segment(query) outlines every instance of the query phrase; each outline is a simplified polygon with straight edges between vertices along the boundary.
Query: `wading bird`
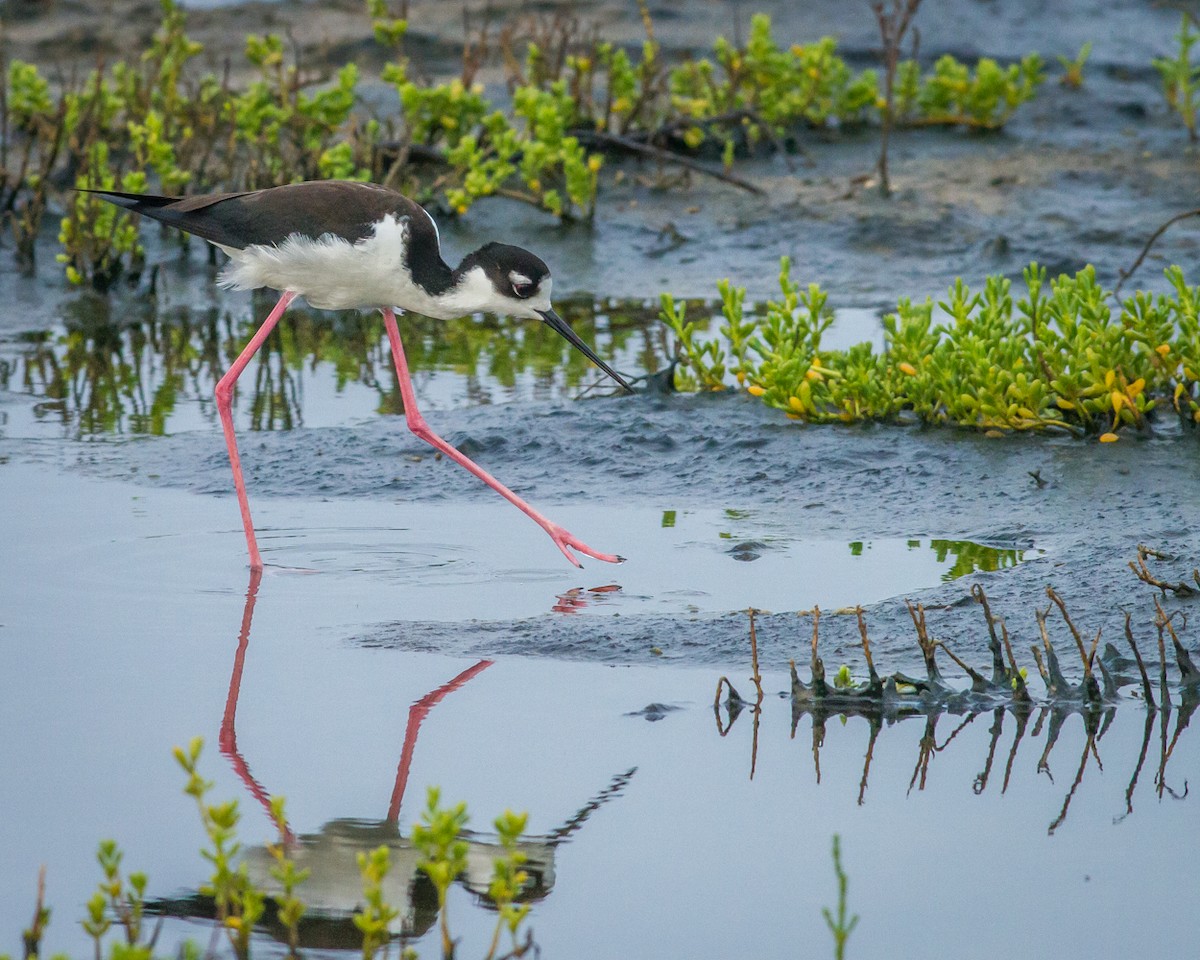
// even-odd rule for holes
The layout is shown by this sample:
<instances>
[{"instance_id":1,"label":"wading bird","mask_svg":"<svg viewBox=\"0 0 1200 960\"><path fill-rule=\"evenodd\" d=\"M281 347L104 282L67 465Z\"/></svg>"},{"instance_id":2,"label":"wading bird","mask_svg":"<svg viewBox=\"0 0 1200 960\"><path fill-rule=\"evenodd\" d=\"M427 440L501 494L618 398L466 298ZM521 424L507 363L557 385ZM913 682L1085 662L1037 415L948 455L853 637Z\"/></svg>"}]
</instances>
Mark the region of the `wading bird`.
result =
<instances>
[{"instance_id":1,"label":"wading bird","mask_svg":"<svg viewBox=\"0 0 1200 960\"><path fill-rule=\"evenodd\" d=\"M605 562L620 562L621 557L596 551L542 515L462 453L433 432L419 412L395 316L396 310L414 312L436 319L450 319L481 311L543 321L629 392L633 388L593 352L551 306L552 279L546 263L523 248L492 242L467 255L456 269L442 259L437 225L421 206L401 194L376 185L344 181L313 181L247 192L176 198L98 190L93 192L105 200L213 243L231 257L218 282L239 291L264 287L282 292L280 299L252 339L216 386L215 394L233 473L252 569L262 569L230 412L235 381L297 295L321 310L378 309L382 313L397 374L407 422L413 433L484 481L543 528L570 562L581 567L572 550Z\"/></svg>"}]
</instances>

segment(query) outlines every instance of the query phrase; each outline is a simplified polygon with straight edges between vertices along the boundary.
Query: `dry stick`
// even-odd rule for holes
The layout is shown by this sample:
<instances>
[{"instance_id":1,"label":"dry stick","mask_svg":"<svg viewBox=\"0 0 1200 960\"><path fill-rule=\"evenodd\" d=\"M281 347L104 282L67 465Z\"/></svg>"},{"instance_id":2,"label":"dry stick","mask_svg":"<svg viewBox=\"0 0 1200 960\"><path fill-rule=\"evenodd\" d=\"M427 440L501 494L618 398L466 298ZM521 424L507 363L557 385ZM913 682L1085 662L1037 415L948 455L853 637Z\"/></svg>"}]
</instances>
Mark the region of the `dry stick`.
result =
<instances>
[{"instance_id":1,"label":"dry stick","mask_svg":"<svg viewBox=\"0 0 1200 960\"><path fill-rule=\"evenodd\" d=\"M885 107L881 135L881 149L878 167L880 178L880 192L885 198L891 194L887 163L889 139L894 122L894 82L899 60L901 43L922 0L893 0L890 13L885 14L883 2L874 2L872 7L877 19L883 47L882 52L885 86Z\"/></svg>"},{"instance_id":2,"label":"dry stick","mask_svg":"<svg viewBox=\"0 0 1200 960\"><path fill-rule=\"evenodd\" d=\"M1165 768L1167 760L1167 728L1170 712L1169 705L1160 714L1160 763L1155 778L1157 786L1157 795L1161 801L1165 788ZM1164 666L1163 677L1165 684L1165 668ZM1161 644L1161 628L1160 630L1160 646Z\"/></svg>"},{"instance_id":3,"label":"dry stick","mask_svg":"<svg viewBox=\"0 0 1200 960\"><path fill-rule=\"evenodd\" d=\"M753 780L756 768L759 727L762 709L761 705L764 697L759 669L755 620L756 608L749 608L748 612L750 624L750 639L753 675L751 678L756 686L757 698L753 708L752 741L752 752L750 772L750 779Z\"/></svg>"},{"instance_id":4,"label":"dry stick","mask_svg":"<svg viewBox=\"0 0 1200 960\"><path fill-rule=\"evenodd\" d=\"M1076 643L1085 671L1085 678L1090 678L1092 674L1092 666L1091 661L1085 650L1081 635L1071 619L1066 609L1065 604L1061 597L1055 592L1053 588L1048 586L1046 590L1048 596L1058 607Z\"/></svg>"},{"instance_id":5,"label":"dry stick","mask_svg":"<svg viewBox=\"0 0 1200 960\"><path fill-rule=\"evenodd\" d=\"M719 679L714 702L714 707L720 706L720 696L723 685L728 685L730 698L732 702L740 704L742 699L727 677L722 675Z\"/></svg>"},{"instance_id":6,"label":"dry stick","mask_svg":"<svg viewBox=\"0 0 1200 960\"><path fill-rule=\"evenodd\" d=\"M755 619L755 614L759 612L754 607L747 610L749 617L749 628L752 664L753 674L751 678L756 687L757 695L755 710L759 712L764 696L759 668Z\"/></svg>"},{"instance_id":7,"label":"dry stick","mask_svg":"<svg viewBox=\"0 0 1200 960\"><path fill-rule=\"evenodd\" d=\"M986 788L994 760L995 751L1003 727L1004 707L997 707L993 712L993 724L989 731L990 735L989 746L984 768L977 776L973 784L973 791L975 795L981 795Z\"/></svg>"},{"instance_id":8,"label":"dry stick","mask_svg":"<svg viewBox=\"0 0 1200 960\"><path fill-rule=\"evenodd\" d=\"M992 615L985 591L978 583L971 587L971 596L983 609L989 632L989 646L993 659L993 681L998 683L1000 678L1006 675L1001 646L995 628L995 619Z\"/></svg>"},{"instance_id":9,"label":"dry stick","mask_svg":"<svg viewBox=\"0 0 1200 960\"><path fill-rule=\"evenodd\" d=\"M973 685L979 688L986 688L987 684L986 679L973 668L956 655L947 645L945 641L937 641L937 645L950 657L959 668L965 671L972 680Z\"/></svg>"},{"instance_id":10,"label":"dry stick","mask_svg":"<svg viewBox=\"0 0 1200 960\"><path fill-rule=\"evenodd\" d=\"M1053 686L1050 680L1050 676L1043 660L1041 650L1036 644L1032 644L1030 648L1032 654L1034 658L1040 675L1049 693L1053 693Z\"/></svg>"},{"instance_id":11,"label":"dry stick","mask_svg":"<svg viewBox=\"0 0 1200 960\"><path fill-rule=\"evenodd\" d=\"M1169 619L1155 597L1155 605L1157 612L1156 625L1158 633L1158 645L1160 657L1160 691L1163 709L1169 711L1172 706L1168 685L1165 645L1164 638L1164 628L1169 627Z\"/></svg>"},{"instance_id":12,"label":"dry stick","mask_svg":"<svg viewBox=\"0 0 1200 960\"><path fill-rule=\"evenodd\" d=\"M729 685L731 703L740 703L740 698L727 677L721 675L719 679L713 706L715 719L719 735L724 738L732 727L735 720L734 710L730 709L730 717L727 725L723 725L720 712L720 696L723 684Z\"/></svg>"},{"instance_id":13,"label":"dry stick","mask_svg":"<svg viewBox=\"0 0 1200 960\"><path fill-rule=\"evenodd\" d=\"M752 732L752 753L749 779L753 780L755 776L756 768L759 728L761 717L761 708L756 705L753 709Z\"/></svg>"},{"instance_id":14,"label":"dry stick","mask_svg":"<svg viewBox=\"0 0 1200 960\"><path fill-rule=\"evenodd\" d=\"M1016 663L1005 620L1001 616L999 620L1004 647L1007 653L1011 667L1010 677L1014 692L1014 700L1019 701L1029 702L1031 698L1024 679Z\"/></svg>"},{"instance_id":15,"label":"dry stick","mask_svg":"<svg viewBox=\"0 0 1200 960\"><path fill-rule=\"evenodd\" d=\"M1060 814L1049 826L1048 834L1052 836L1066 818L1070 804L1077 789L1081 782L1089 754L1094 749L1093 736L1089 733L1087 743L1084 748L1075 778L1065 798Z\"/></svg>"},{"instance_id":16,"label":"dry stick","mask_svg":"<svg viewBox=\"0 0 1200 960\"><path fill-rule=\"evenodd\" d=\"M950 734L940 746L935 743L934 748L935 752L943 752L949 745L960 733L964 729L974 721L978 715L977 713L969 713Z\"/></svg>"},{"instance_id":17,"label":"dry stick","mask_svg":"<svg viewBox=\"0 0 1200 960\"><path fill-rule=\"evenodd\" d=\"M880 684L880 679L875 668L869 645L867 630L865 623L863 608L859 605L855 607L864 655L868 668L871 685L874 687Z\"/></svg>"},{"instance_id":18,"label":"dry stick","mask_svg":"<svg viewBox=\"0 0 1200 960\"><path fill-rule=\"evenodd\" d=\"M1035 607L1035 614L1041 635L1046 658L1046 668L1049 675L1048 691L1052 696L1060 690L1066 690L1070 684L1062 673L1056 653L1048 635L1047 618L1050 608L1043 610Z\"/></svg>"},{"instance_id":19,"label":"dry stick","mask_svg":"<svg viewBox=\"0 0 1200 960\"><path fill-rule=\"evenodd\" d=\"M1172 617L1166 617L1166 627L1171 637L1178 667L1181 674L1181 680L1184 686L1194 686L1200 679L1200 672L1191 659L1190 655L1179 639L1171 624Z\"/></svg>"},{"instance_id":20,"label":"dry stick","mask_svg":"<svg viewBox=\"0 0 1200 960\"><path fill-rule=\"evenodd\" d=\"M1019 746L1025 734L1029 714L1025 711L1014 711L1017 727L1006 765L1004 779L1001 791L1002 795L1006 794L1010 781Z\"/></svg>"},{"instance_id":21,"label":"dry stick","mask_svg":"<svg viewBox=\"0 0 1200 960\"><path fill-rule=\"evenodd\" d=\"M1137 562L1129 561L1129 567L1140 580L1160 590L1165 595L1169 591L1173 592L1180 596L1194 596L1198 591L1188 583L1181 581L1174 584L1162 580L1150 572L1145 562L1146 556L1154 556L1162 560L1163 556L1139 545Z\"/></svg>"},{"instance_id":22,"label":"dry stick","mask_svg":"<svg viewBox=\"0 0 1200 960\"><path fill-rule=\"evenodd\" d=\"M1147 709L1143 740L1138 760L1125 794L1126 804L1126 815L1133 812L1132 799L1136 786L1148 752L1148 746L1154 723L1156 708Z\"/></svg>"},{"instance_id":23,"label":"dry stick","mask_svg":"<svg viewBox=\"0 0 1200 960\"><path fill-rule=\"evenodd\" d=\"M936 664L935 653L937 645L930 640L928 635L924 605L918 602L915 607L907 597L905 601L916 629L918 642L923 655L929 681L936 684L940 683L940 675Z\"/></svg>"},{"instance_id":24,"label":"dry stick","mask_svg":"<svg viewBox=\"0 0 1200 960\"><path fill-rule=\"evenodd\" d=\"M825 681L825 674L823 662L817 652L818 643L820 610L818 605L814 605L812 609L813 623L811 673L811 681L814 698L818 700L828 695L828 688Z\"/></svg>"},{"instance_id":25,"label":"dry stick","mask_svg":"<svg viewBox=\"0 0 1200 960\"><path fill-rule=\"evenodd\" d=\"M864 761L863 773L860 782L860 787L857 801L857 805L862 806L865 800L865 793L868 785L869 771L872 761L874 748L880 729L880 724L872 720L870 737Z\"/></svg>"},{"instance_id":26,"label":"dry stick","mask_svg":"<svg viewBox=\"0 0 1200 960\"><path fill-rule=\"evenodd\" d=\"M908 790L909 795L919 778L919 791L925 790L929 763L934 755L936 748L936 738L935 731L937 718L940 714L931 712L926 717L926 725L925 732L920 742L918 760L912 776Z\"/></svg>"},{"instance_id":27,"label":"dry stick","mask_svg":"<svg viewBox=\"0 0 1200 960\"><path fill-rule=\"evenodd\" d=\"M1200 209L1194 209L1174 216L1165 221L1151 236L1147 241L1136 259L1129 269L1121 271L1119 279L1113 291L1114 297L1118 296L1125 282L1140 266L1154 244L1165 231L1175 223L1187 218L1200 215Z\"/></svg>"},{"instance_id":28,"label":"dry stick","mask_svg":"<svg viewBox=\"0 0 1200 960\"><path fill-rule=\"evenodd\" d=\"M1134 639L1131 627L1131 614L1126 611L1125 622L1125 633L1141 676L1145 702L1151 710L1156 709L1156 705L1151 684L1142 657Z\"/></svg>"},{"instance_id":29,"label":"dry stick","mask_svg":"<svg viewBox=\"0 0 1200 960\"><path fill-rule=\"evenodd\" d=\"M602 131L584 130L577 132L578 140L605 143L635 153L645 154L662 162L673 163L737 187L759 196L766 196L766 190L746 180L721 170L716 170L682 155L633 140L627 137Z\"/></svg>"}]
</instances>

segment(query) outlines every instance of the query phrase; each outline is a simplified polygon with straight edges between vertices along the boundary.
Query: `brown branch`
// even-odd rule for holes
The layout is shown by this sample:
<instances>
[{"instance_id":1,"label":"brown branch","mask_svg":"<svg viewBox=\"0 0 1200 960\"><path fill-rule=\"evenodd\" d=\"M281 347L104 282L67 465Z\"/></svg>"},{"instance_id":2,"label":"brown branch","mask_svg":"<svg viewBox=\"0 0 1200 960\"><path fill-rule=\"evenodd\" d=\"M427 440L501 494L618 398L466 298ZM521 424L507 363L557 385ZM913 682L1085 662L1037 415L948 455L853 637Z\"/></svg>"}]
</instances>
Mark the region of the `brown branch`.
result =
<instances>
[{"instance_id":1,"label":"brown branch","mask_svg":"<svg viewBox=\"0 0 1200 960\"><path fill-rule=\"evenodd\" d=\"M1126 611L1125 624L1125 633L1141 676L1145 701L1150 709L1155 709L1156 705L1151 684L1142 657L1134 639L1131 627L1131 614Z\"/></svg>"},{"instance_id":2,"label":"brown branch","mask_svg":"<svg viewBox=\"0 0 1200 960\"><path fill-rule=\"evenodd\" d=\"M1168 624L1168 619L1156 597L1154 603L1157 611L1155 623L1158 634L1158 646L1160 658L1160 691L1163 709L1169 711L1172 706L1169 691L1168 684L1164 635L1164 629Z\"/></svg>"},{"instance_id":3,"label":"brown branch","mask_svg":"<svg viewBox=\"0 0 1200 960\"><path fill-rule=\"evenodd\" d=\"M1137 548L1137 561L1130 561L1128 565L1137 578L1160 590L1164 596L1169 591L1175 593L1179 596L1193 596L1199 591L1184 581L1173 584L1156 577L1148 568L1145 560L1149 557L1161 560L1168 560L1167 556L1140 543ZM1193 573L1198 585L1200 585L1200 573Z\"/></svg>"},{"instance_id":4,"label":"brown branch","mask_svg":"<svg viewBox=\"0 0 1200 960\"><path fill-rule=\"evenodd\" d=\"M760 709L764 696L759 669L755 619L755 615L758 611L754 608L748 608L751 653L753 674L751 678L756 687L757 697L755 708L756 712Z\"/></svg>"},{"instance_id":5,"label":"brown branch","mask_svg":"<svg viewBox=\"0 0 1200 960\"><path fill-rule=\"evenodd\" d=\"M1174 216L1165 221L1150 237L1146 242L1137 258L1127 270L1120 271L1119 279L1113 291L1114 297L1118 296L1125 282L1141 265L1154 244L1169 227L1184 219L1195 216L1200 216L1200 209L1194 209Z\"/></svg>"},{"instance_id":6,"label":"brown branch","mask_svg":"<svg viewBox=\"0 0 1200 960\"><path fill-rule=\"evenodd\" d=\"M945 641L938 641L938 644L954 662L958 666L967 673L972 680L973 684L980 688L986 688L987 684L987 680L973 668L956 655L947 645Z\"/></svg>"},{"instance_id":7,"label":"brown branch","mask_svg":"<svg viewBox=\"0 0 1200 960\"><path fill-rule=\"evenodd\" d=\"M1048 586L1046 590L1048 596L1058 607L1076 643L1085 671L1085 676L1090 677L1092 673L1091 662L1086 652L1082 638L1066 610L1065 604L1061 597L1055 592L1053 588Z\"/></svg>"},{"instance_id":8,"label":"brown branch","mask_svg":"<svg viewBox=\"0 0 1200 960\"><path fill-rule=\"evenodd\" d=\"M673 152L638 142L625 136L599 131L578 131L577 137L581 142L586 141L602 144L607 144L627 151L652 157L662 162L678 165L737 187L759 196L767 196L764 189L746 180L721 170L711 168L699 162Z\"/></svg>"}]
</instances>

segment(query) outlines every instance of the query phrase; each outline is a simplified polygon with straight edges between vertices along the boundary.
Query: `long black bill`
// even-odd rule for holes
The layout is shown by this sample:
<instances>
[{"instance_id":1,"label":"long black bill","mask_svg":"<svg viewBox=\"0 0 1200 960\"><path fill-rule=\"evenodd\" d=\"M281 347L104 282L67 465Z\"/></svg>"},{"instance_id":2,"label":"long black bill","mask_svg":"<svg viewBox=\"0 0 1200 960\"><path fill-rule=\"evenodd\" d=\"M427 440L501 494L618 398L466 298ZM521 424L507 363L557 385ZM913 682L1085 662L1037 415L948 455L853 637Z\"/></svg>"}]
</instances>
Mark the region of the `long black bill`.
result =
<instances>
[{"instance_id":1,"label":"long black bill","mask_svg":"<svg viewBox=\"0 0 1200 960\"><path fill-rule=\"evenodd\" d=\"M633 388L609 366L597 356L594 352L554 310L550 309L546 311L537 311L547 325L559 334L628 392L633 393Z\"/></svg>"}]
</instances>

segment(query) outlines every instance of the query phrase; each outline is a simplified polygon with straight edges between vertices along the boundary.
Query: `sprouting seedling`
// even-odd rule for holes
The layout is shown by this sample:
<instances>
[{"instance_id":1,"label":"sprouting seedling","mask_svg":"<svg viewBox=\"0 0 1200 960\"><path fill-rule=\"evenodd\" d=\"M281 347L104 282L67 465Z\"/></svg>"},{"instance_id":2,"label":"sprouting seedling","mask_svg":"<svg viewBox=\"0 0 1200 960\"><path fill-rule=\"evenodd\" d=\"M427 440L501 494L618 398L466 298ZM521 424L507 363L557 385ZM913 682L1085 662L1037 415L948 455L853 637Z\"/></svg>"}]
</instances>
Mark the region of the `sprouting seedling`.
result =
<instances>
[{"instance_id":1,"label":"sprouting seedling","mask_svg":"<svg viewBox=\"0 0 1200 960\"><path fill-rule=\"evenodd\" d=\"M1194 143L1197 139L1196 116L1198 106L1197 91L1200 86L1200 66L1193 66L1190 61L1190 51L1200 37L1200 33L1192 32L1193 17L1185 11L1181 17L1180 31L1177 35L1179 53L1173 58L1154 58L1153 64L1162 77L1164 94L1168 104L1180 117L1188 131L1189 137Z\"/></svg>"},{"instance_id":2,"label":"sprouting seedling","mask_svg":"<svg viewBox=\"0 0 1200 960\"><path fill-rule=\"evenodd\" d=\"M369 852L359 852L356 858L362 881L365 904L353 917L354 924L363 933L362 952L363 960L373 960L381 950L385 950L390 938L390 925L399 915L399 910L386 901L383 894L383 882L390 869L390 859L388 847L384 845Z\"/></svg>"},{"instance_id":3,"label":"sprouting seedling","mask_svg":"<svg viewBox=\"0 0 1200 960\"><path fill-rule=\"evenodd\" d=\"M524 952L519 939L519 931L530 910L529 904L517 904L516 900L529 881L528 874L522 867L528 857L516 846L527 825L528 815L507 810L493 821L503 852L493 859L493 873L488 892L498 911L497 922L485 960L494 960L502 932L507 929L512 944L511 955L517 956Z\"/></svg>"},{"instance_id":4,"label":"sprouting seedling","mask_svg":"<svg viewBox=\"0 0 1200 960\"><path fill-rule=\"evenodd\" d=\"M828 927L834 939L834 955L837 960L844 960L846 943L859 919L857 914L847 918L847 894L848 878L841 861L840 836L834 833L832 843L832 858L838 885L838 899L836 915L827 908L823 908L823 914Z\"/></svg>"},{"instance_id":5,"label":"sprouting seedling","mask_svg":"<svg viewBox=\"0 0 1200 960\"><path fill-rule=\"evenodd\" d=\"M219 926L226 931L230 944L239 960L247 960L254 926L261 918L265 908L266 894L251 881L246 863L234 866L242 846L236 836L240 815L237 800L209 805L204 798L213 785L199 774L199 760L204 740L197 736L191 740L187 749L176 746L172 753L188 777L184 792L195 800L209 844L201 853L214 869L209 881L201 888L202 892L213 897Z\"/></svg>"},{"instance_id":6,"label":"sprouting seedling","mask_svg":"<svg viewBox=\"0 0 1200 960\"><path fill-rule=\"evenodd\" d=\"M440 804L440 790L430 786L427 795L427 805L420 822L413 826L412 842L424 858L417 864L434 884L438 898L443 955L449 957L454 954L454 942L450 934L447 907L448 892L455 879L466 869L468 845L460 836L468 820L465 802L444 809Z\"/></svg>"},{"instance_id":7,"label":"sprouting seedling","mask_svg":"<svg viewBox=\"0 0 1200 960\"><path fill-rule=\"evenodd\" d=\"M1064 72L1059 81L1065 86L1072 89L1077 89L1083 85L1083 69L1092 49L1092 41L1087 41L1082 45L1074 60L1063 55L1057 55Z\"/></svg>"}]
</instances>

